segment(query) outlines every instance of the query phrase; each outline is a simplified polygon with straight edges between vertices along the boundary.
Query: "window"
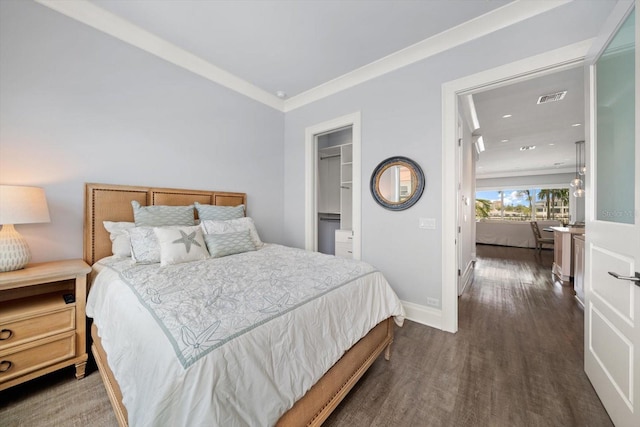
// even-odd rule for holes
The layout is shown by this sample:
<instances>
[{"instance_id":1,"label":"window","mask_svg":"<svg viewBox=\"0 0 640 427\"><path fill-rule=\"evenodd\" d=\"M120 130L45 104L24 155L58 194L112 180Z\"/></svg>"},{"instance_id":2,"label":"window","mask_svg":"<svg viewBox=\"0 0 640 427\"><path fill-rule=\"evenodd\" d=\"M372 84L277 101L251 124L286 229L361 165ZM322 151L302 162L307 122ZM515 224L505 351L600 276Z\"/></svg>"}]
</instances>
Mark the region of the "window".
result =
<instances>
[{"instance_id":1,"label":"window","mask_svg":"<svg viewBox=\"0 0 640 427\"><path fill-rule=\"evenodd\" d=\"M495 191L476 191L476 219L526 221L548 219L554 219L567 223L569 219L569 189L507 189Z\"/></svg>"}]
</instances>

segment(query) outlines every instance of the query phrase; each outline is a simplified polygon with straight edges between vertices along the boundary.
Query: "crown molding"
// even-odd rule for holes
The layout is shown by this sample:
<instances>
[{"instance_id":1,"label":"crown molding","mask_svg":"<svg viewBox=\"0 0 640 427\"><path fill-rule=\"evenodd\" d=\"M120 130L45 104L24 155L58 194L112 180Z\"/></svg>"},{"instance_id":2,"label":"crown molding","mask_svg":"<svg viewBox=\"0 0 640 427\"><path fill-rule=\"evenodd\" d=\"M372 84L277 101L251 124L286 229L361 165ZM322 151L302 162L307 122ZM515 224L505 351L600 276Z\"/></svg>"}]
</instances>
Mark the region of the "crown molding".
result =
<instances>
[{"instance_id":1,"label":"crown molding","mask_svg":"<svg viewBox=\"0 0 640 427\"><path fill-rule=\"evenodd\" d=\"M34 0L42 5L145 51L193 73L282 112L290 111L442 52L566 4L574 0L561 0L535 1L516 0L501 7L387 56L290 98L284 100L173 44L86 0Z\"/></svg>"},{"instance_id":2,"label":"crown molding","mask_svg":"<svg viewBox=\"0 0 640 427\"><path fill-rule=\"evenodd\" d=\"M236 76L173 44L86 0L34 0L38 3L71 18L105 33L207 79L275 109L283 112L283 100L260 88Z\"/></svg>"},{"instance_id":3,"label":"crown molding","mask_svg":"<svg viewBox=\"0 0 640 427\"><path fill-rule=\"evenodd\" d=\"M574 0L529 1L517 0L492 11L454 27L350 72L288 99L284 103L284 112L290 111L334 94L419 61L517 23L548 11L568 3Z\"/></svg>"}]
</instances>

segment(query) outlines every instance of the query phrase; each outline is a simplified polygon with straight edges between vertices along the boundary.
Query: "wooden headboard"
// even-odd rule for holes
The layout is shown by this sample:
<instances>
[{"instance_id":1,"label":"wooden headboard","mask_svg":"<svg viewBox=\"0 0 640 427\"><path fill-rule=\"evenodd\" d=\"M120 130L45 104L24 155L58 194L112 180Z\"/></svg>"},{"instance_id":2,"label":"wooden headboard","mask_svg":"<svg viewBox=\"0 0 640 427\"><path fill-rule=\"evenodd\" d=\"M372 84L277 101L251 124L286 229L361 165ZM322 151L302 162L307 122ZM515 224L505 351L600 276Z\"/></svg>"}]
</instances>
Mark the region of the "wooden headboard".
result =
<instances>
[{"instance_id":1,"label":"wooden headboard","mask_svg":"<svg viewBox=\"0 0 640 427\"><path fill-rule=\"evenodd\" d=\"M90 266L101 258L111 255L111 243L109 235L103 225L103 221L134 221L131 201L136 199L142 206L157 205L183 206L197 203L224 206L236 206L244 203L246 213L246 193L238 193L182 189L162 188L86 183L85 189L84 240L84 259Z\"/></svg>"}]
</instances>

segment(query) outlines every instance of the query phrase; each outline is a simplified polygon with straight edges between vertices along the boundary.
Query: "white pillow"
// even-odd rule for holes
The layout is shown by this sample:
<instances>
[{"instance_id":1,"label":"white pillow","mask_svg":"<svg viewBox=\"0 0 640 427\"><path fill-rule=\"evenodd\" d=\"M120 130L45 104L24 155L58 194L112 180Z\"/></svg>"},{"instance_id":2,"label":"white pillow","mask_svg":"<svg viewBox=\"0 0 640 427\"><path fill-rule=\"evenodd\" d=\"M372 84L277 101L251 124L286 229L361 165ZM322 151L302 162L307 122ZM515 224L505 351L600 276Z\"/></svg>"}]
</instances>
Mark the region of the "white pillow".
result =
<instances>
[{"instance_id":1,"label":"white pillow","mask_svg":"<svg viewBox=\"0 0 640 427\"><path fill-rule=\"evenodd\" d=\"M190 227L160 228L157 227L153 229L158 241L160 249L160 262L162 266L206 259L209 255L204 239L202 229L198 226Z\"/></svg>"},{"instance_id":2,"label":"white pillow","mask_svg":"<svg viewBox=\"0 0 640 427\"><path fill-rule=\"evenodd\" d=\"M256 249L260 249L264 244L261 240L256 229L254 222L251 217L246 217L242 218L223 221L213 220L207 220L201 221L201 226L205 234L217 234L242 231L245 230L249 230L251 238Z\"/></svg>"},{"instance_id":3,"label":"white pillow","mask_svg":"<svg viewBox=\"0 0 640 427\"><path fill-rule=\"evenodd\" d=\"M136 263L160 263L160 247L156 236L152 227L134 227L126 230L126 231L130 239L132 260Z\"/></svg>"},{"instance_id":4,"label":"white pillow","mask_svg":"<svg viewBox=\"0 0 640 427\"><path fill-rule=\"evenodd\" d=\"M118 258L124 258L131 257L131 244L129 236L126 230L135 227L135 222L122 222L102 221L105 228L110 234L110 239L112 243L112 254Z\"/></svg>"}]
</instances>

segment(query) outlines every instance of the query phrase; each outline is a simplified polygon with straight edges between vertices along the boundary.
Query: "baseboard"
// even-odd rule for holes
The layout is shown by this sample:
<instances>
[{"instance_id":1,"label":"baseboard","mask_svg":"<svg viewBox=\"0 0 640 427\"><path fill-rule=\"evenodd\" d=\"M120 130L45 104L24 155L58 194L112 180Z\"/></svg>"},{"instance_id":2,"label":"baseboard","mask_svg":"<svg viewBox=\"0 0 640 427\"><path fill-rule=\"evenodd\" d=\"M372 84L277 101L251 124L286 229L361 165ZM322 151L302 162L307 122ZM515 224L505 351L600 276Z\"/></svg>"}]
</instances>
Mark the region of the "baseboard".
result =
<instances>
[{"instance_id":1,"label":"baseboard","mask_svg":"<svg viewBox=\"0 0 640 427\"><path fill-rule=\"evenodd\" d=\"M406 313L406 317L407 319L421 324L439 329L442 329L442 310L434 308L404 301L401 301Z\"/></svg>"}]
</instances>

